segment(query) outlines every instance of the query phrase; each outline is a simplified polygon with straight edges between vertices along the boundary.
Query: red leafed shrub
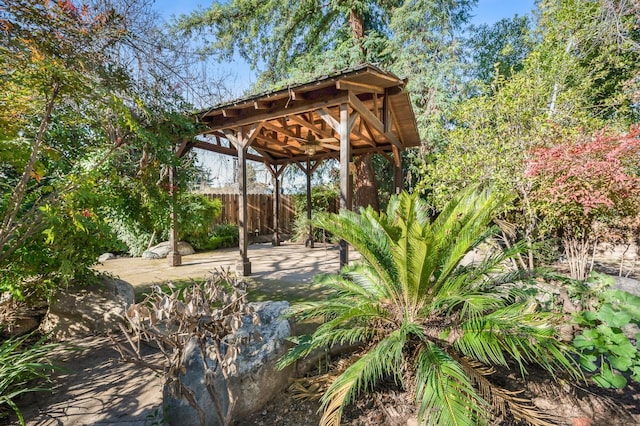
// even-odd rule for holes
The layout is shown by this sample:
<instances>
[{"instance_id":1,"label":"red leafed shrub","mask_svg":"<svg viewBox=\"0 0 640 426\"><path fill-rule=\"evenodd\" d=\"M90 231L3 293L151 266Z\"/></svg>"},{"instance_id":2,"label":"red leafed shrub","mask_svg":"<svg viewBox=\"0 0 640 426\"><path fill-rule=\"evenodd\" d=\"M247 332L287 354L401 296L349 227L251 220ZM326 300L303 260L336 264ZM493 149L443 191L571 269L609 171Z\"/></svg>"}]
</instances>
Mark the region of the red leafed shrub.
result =
<instances>
[{"instance_id":1,"label":"red leafed shrub","mask_svg":"<svg viewBox=\"0 0 640 426\"><path fill-rule=\"evenodd\" d=\"M594 222L613 223L622 218L636 215L640 206L640 126L636 125L626 134L611 134L601 130L590 137L558 143L552 147L535 150L528 165L527 174L535 182L533 196L537 211L547 231L558 231L563 240L565 251L571 264L573 255L585 256L590 244ZM582 279L586 274L585 268L574 272L572 267L572 277Z\"/></svg>"}]
</instances>

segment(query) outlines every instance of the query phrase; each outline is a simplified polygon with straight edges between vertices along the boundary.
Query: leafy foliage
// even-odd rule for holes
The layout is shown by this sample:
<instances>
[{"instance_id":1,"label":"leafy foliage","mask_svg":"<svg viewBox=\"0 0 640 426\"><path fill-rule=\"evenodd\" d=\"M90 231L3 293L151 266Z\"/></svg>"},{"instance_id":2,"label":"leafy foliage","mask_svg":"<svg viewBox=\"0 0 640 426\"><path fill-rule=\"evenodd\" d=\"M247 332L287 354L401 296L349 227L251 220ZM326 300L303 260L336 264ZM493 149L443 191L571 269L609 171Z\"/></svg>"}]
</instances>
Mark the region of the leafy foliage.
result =
<instances>
[{"instance_id":1,"label":"leafy foliage","mask_svg":"<svg viewBox=\"0 0 640 426\"><path fill-rule=\"evenodd\" d=\"M503 252L495 251L480 262L465 266L461 265L462 257L496 232L489 225L495 214L503 208L504 198L487 190L467 190L453 199L433 221L429 220L429 207L415 194L404 193L391 199L386 213L378 213L369 208L356 213L343 211L338 215L320 215L315 223L352 245L362 256L363 260L345 267L340 274L321 277L318 282L336 291L335 297L324 301L302 305L293 312L298 318L321 318L326 321L310 336L300 338L279 364L284 366L308 354L314 349L339 343L361 343L363 348L356 361L335 380L322 398L324 411L322 425L338 424L344 407L362 392L370 391L382 378L393 378L415 393L420 423L437 425L460 424L485 424L490 420L491 406L498 411L505 410L506 403L515 418L525 418L535 424L545 424L543 416L489 381L492 365L508 367L513 361L524 375L528 364L535 363L552 373L561 369L577 375L568 347L555 338L555 326L561 317L537 310L534 302L514 284L526 278L522 272L509 270L505 262L516 254L520 247Z\"/></svg>"},{"instance_id":2,"label":"leafy foliage","mask_svg":"<svg viewBox=\"0 0 640 426\"><path fill-rule=\"evenodd\" d=\"M80 7L76 2L20 0L3 5L0 21L0 82L2 86L0 120L0 249L1 290L9 290L18 297L31 292L30 284L37 280L44 297L50 288L90 275L89 266L94 263L100 251L126 251L114 236L109 222L122 229L131 224L128 215L115 216L114 211L139 212L132 188L153 188L169 165L177 165L173 144L194 131L193 123L181 114L187 107L172 84L181 67L179 61L171 62L171 69L164 65L167 49L159 43L160 38L148 1L99 1ZM150 216L156 219L168 213L159 190L143 191L147 203L159 205ZM129 226L129 233L139 242L144 226ZM142 43L139 38L154 33L153 37ZM205 211L198 208L197 212L202 218Z\"/></svg>"},{"instance_id":3,"label":"leafy foliage","mask_svg":"<svg viewBox=\"0 0 640 426\"><path fill-rule=\"evenodd\" d=\"M585 258L588 252L572 249L582 242L588 242L586 249L591 247L595 222L611 223L626 217L632 217L637 214L640 204L640 176L637 169L637 165L640 158L640 127L634 126L627 135L616 134L608 135L602 131L595 134L592 138L563 141L549 148L545 148L534 151L526 173L534 179L533 203L537 213L548 230L560 232L565 243L566 253L572 266L572 277L578 279L586 279Z\"/></svg>"},{"instance_id":4,"label":"leafy foliage","mask_svg":"<svg viewBox=\"0 0 640 426\"><path fill-rule=\"evenodd\" d=\"M311 226L314 241L323 241L331 238L330 234L328 235L321 229L316 228L307 218L307 213L306 194L295 194L294 199L295 218L293 226L293 241L305 242L309 235L309 227ZM324 212L336 212L336 203L339 194L335 186L314 186L311 191L311 214L312 218L318 214Z\"/></svg>"},{"instance_id":5,"label":"leafy foliage","mask_svg":"<svg viewBox=\"0 0 640 426\"><path fill-rule=\"evenodd\" d=\"M437 209L442 208L457 190L473 184L490 184L498 190L516 194L515 209L505 218L515 226L513 235L527 242L530 249L526 266L533 269L538 259L535 247L547 237L540 229L538 216L533 204L533 182L525 174L528 162L534 150L552 147L562 141L579 139L581 135L594 133L602 128L625 129L637 120L637 96L640 68L638 58L637 6L606 1L584 2L572 0L538 2L538 18L527 43L515 43L521 50L516 55L518 64L513 73L498 72L490 82L476 91L476 95L456 105L447 134L447 146L419 170L421 179L417 188L429 195ZM476 69L486 69L483 64L493 61L495 50L489 49L477 57ZM493 28L482 28L483 36L496 41L505 29L500 25Z\"/></svg>"},{"instance_id":6,"label":"leafy foliage","mask_svg":"<svg viewBox=\"0 0 640 426\"><path fill-rule=\"evenodd\" d=\"M492 25L483 24L476 26L472 26L470 30L471 34L467 42L472 58L473 65L471 71L473 77L488 85L492 83L497 77L508 78L515 72L520 71L523 67L523 61L529 54L533 45L530 34L532 24L531 19L528 15L522 16L515 16L511 18L504 18Z\"/></svg>"},{"instance_id":7,"label":"leafy foliage","mask_svg":"<svg viewBox=\"0 0 640 426\"><path fill-rule=\"evenodd\" d=\"M640 325L640 297L618 290L608 290L602 293L592 310L582 311L575 318L576 323L583 328L583 332L575 337L572 344L580 353L580 365L587 371L594 374L591 378L598 385L605 388L625 388L629 374L635 382L640 382L640 355L637 344L640 335L636 335L631 338L625 332L629 325Z\"/></svg>"},{"instance_id":8,"label":"leafy foliage","mask_svg":"<svg viewBox=\"0 0 640 426\"><path fill-rule=\"evenodd\" d=\"M222 248L237 247L239 239L239 229L237 225L224 223L226 224L218 224L214 226L207 242L201 249L212 250Z\"/></svg>"},{"instance_id":9,"label":"leafy foliage","mask_svg":"<svg viewBox=\"0 0 640 426\"><path fill-rule=\"evenodd\" d=\"M19 396L33 392L48 390L46 383L53 368L46 358L57 345L45 343L45 337L33 343L29 342L34 338L30 334L18 338L14 338L3 341L0 346L0 418L9 415L9 408L17 415L21 425L25 425L24 419L15 401Z\"/></svg>"}]
</instances>

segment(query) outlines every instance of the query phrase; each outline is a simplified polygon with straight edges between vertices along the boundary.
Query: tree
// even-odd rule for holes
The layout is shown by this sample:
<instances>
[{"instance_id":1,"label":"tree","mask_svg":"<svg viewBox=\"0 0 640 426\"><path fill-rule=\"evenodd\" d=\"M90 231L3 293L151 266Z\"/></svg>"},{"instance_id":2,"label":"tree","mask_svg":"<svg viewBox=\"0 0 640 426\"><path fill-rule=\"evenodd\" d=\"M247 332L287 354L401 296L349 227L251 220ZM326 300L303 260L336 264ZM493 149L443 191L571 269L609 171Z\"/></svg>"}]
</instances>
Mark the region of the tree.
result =
<instances>
[{"instance_id":1,"label":"tree","mask_svg":"<svg viewBox=\"0 0 640 426\"><path fill-rule=\"evenodd\" d=\"M633 94L637 92L637 76L640 71L637 60L629 62L627 58L637 58L628 8L617 13L628 32L629 41L619 45L609 38L593 38L594 32L599 32L605 24L605 2L585 2L564 0L557 2L541 2L538 26L535 30L538 42L522 63L522 69L509 77L499 75L477 95L459 104L452 115L447 148L435 157L435 161L422 169L422 180L418 187L430 195L437 209L442 207L455 191L469 184L491 182L496 188L517 194L515 209L506 217L517 225L518 234L533 247L541 237L537 229L538 219L532 204L532 182L525 175L527 161L533 149L551 146L558 141L575 139L580 133L591 133L606 126L620 129L627 128L637 113ZM528 259L521 263L523 267L533 267L535 262L534 252L530 251ZM609 74L611 78L605 86L600 78ZM621 56L612 55L619 47Z\"/></svg>"},{"instance_id":2,"label":"tree","mask_svg":"<svg viewBox=\"0 0 640 426\"><path fill-rule=\"evenodd\" d=\"M256 89L268 87L284 87L287 82L304 80L317 75L353 66L367 61L381 64L398 74L411 76L409 89L412 94L422 134L429 138L427 145L442 145L441 130L444 126L444 117L462 80L458 69L460 49L456 34L469 17L469 10L476 1L424 0L407 1L399 0L356 0L327 2L278 0L236 0L228 2L215 2L208 10L198 11L180 21L179 28L189 33L195 32L212 37L206 45L206 50L215 54L220 59L231 59L235 51L254 68L262 70ZM370 154L356 161L357 172L356 205L377 205L377 184Z\"/></svg>"},{"instance_id":3,"label":"tree","mask_svg":"<svg viewBox=\"0 0 640 426\"><path fill-rule=\"evenodd\" d=\"M601 130L590 138L562 141L551 147L535 150L528 164L528 175L534 179L533 199L535 208L547 232L560 234L570 267L571 277L580 280L585 280L589 272L588 258L594 247L596 238L594 226L597 222L605 224L614 223L624 218L633 217L638 214L640 207L640 176L637 166L640 162L640 126L635 126L626 134L607 134Z\"/></svg>"},{"instance_id":4,"label":"tree","mask_svg":"<svg viewBox=\"0 0 640 426\"><path fill-rule=\"evenodd\" d=\"M38 276L46 287L67 282L89 271L87 267L95 262L97 252L112 243L105 216L103 187L109 180L109 161L119 151L120 167L135 163L139 169L128 169L132 175L150 165L157 170L176 162L172 147L179 138L193 132L193 125L180 113L184 103L174 103L176 95L161 77L155 80L131 69L132 45L139 40L132 36L131 17L140 12L136 0L94 3L80 7L69 1L42 2L34 0L21 0L4 4L0 18L0 83L3 88L0 94L0 177L0 248L1 288L20 296L28 277ZM116 7L130 6L128 15Z\"/></svg>"},{"instance_id":5,"label":"tree","mask_svg":"<svg viewBox=\"0 0 640 426\"><path fill-rule=\"evenodd\" d=\"M467 43L472 62L471 76L479 80L486 85L490 85L498 75L502 78L509 78L513 72L519 72L523 67L523 61L529 54L533 45L530 34L532 24L531 19L528 15L520 16L516 15L512 18L504 18L492 25L483 24L471 27Z\"/></svg>"},{"instance_id":6,"label":"tree","mask_svg":"<svg viewBox=\"0 0 640 426\"><path fill-rule=\"evenodd\" d=\"M524 374L528 363L537 363L550 372L563 370L576 374L576 368L565 345L556 338L555 329L560 317L531 308L529 299L517 284L525 276L505 269L504 264L518 251L495 252L479 263L463 266L459 263L467 253L495 232L488 226L495 215L503 208L504 198L488 190L467 190L452 200L434 220L430 222L428 205L415 194L403 193L392 199L386 213L377 213L372 208L361 209L360 214L344 211L337 215L323 215L316 219L317 224L352 245L362 256L362 261L347 266L338 274L325 276L318 281L335 292L331 299L297 306L294 314L300 319L321 318L326 320L312 335L298 338L297 345L285 355L279 365L284 366L326 345L362 343L362 350L351 358L348 366L332 383L322 398L322 425L338 425L344 406L356 399L359 393L371 391L383 378L392 378L415 396L420 424L441 425L475 425L488 423L492 410L502 411L507 406L517 420L525 419L539 425L544 417L490 380L489 366L498 365L508 368L513 361Z\"/></svg>"}]
</instances>

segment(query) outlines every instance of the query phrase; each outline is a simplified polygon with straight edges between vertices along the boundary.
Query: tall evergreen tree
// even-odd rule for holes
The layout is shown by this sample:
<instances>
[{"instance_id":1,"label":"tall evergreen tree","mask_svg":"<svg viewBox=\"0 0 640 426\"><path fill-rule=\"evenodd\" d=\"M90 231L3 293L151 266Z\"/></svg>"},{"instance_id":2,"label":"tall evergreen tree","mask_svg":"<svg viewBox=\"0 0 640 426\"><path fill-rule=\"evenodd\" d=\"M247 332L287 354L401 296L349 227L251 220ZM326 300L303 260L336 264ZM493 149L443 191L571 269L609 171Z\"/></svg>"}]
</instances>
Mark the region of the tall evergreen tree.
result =
<instances>
[{"instance_id":1,"label":"tall evergreen tree","mask_svg":"<svg viewBox=\"0 0 640 426\"><path fill-rule=\"evenodd\" d=\"M409 88L415 105L420 129L426 146L441 145L444 118L456 99L455 95L461 84L458 33L469 18L469 13L476 0L336 0L325 2L314 0L293 1L289 0L233 0L228 2L215 2L208 10L200 10L179 21L179 28L188 33L197 32L211 39L206 42L205 50L222 60L230 60L236 52L260 73L256 89L278 84L287 79L301 80L308 76L337 70L365 62L378 63L401 76L411 76ZM377 206L377 188L370 156L358 161L358 180L361 186L356 195L357 204Z\"/></svg>"}]
</instances>

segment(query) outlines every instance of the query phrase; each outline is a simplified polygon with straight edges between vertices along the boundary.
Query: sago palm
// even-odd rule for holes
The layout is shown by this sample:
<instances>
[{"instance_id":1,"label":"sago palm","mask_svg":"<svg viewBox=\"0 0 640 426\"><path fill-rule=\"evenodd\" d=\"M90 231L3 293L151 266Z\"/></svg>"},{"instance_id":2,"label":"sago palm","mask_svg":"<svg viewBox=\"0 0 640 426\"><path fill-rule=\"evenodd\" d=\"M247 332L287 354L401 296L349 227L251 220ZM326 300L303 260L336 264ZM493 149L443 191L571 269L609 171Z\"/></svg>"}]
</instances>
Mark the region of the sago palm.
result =
<instances>
[{"instance_id":1,"label":"sago palm","mask_svg":"<svg viewBox=\"0 0 640 426\"><path fill-rule=\"evenodd\" d=\"M365 208L358 213L343 211L337 215L321 215L315 223L347 242L361 254L361 260L343 269L340 274L324 276L319 281L335 290L335 298L299 306L293 314L300 319L320 317L325 321L312 335L298 339L297 345L284 356L280 365L287 365L317 349L340 343L361 343L363 348L356 360L332 383L322 398L323 415L321 425L339 425L343 408L362 392L371 391L382 378L392 378L415 394L419 423L433 425L485 425L496 412L511 412L516 419L525 419L536 424L545 424L545 419L516 394L493 385L490 379L493 366L518 366L523 375L528 364L535 363L552 373L560 369L577 374L567 349L555 336L555 316L540 311L517 286L521 274L504 267L517 248L507 252L496 250L479 263L463 266L461 261L468 252L490 237L495 230L490 225L493 217L505 200L487 190L468 190L452 200L434 220L430 222L427 205L417 196L403 193L391 200L386 214Z\"/></svg>"}]
</instances>

